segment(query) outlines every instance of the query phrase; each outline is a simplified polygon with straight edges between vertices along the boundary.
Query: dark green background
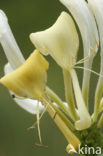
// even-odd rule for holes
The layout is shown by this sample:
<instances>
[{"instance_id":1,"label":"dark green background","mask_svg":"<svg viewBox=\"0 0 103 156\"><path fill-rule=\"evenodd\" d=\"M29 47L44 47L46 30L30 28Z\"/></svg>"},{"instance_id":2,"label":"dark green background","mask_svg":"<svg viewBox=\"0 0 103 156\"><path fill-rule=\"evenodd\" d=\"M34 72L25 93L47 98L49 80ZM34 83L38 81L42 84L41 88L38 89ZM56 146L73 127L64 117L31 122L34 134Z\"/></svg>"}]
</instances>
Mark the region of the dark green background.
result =
<instances>
[{"instance_id":1,"label":"dark green background","mask_svg":"<svg viewBox=\"0 0 103 156\"><path fill-rule=\"evenodd\" d=\"M67 143L64 137L55 125L47 114L44 115L41 121L40 127L41 127L42 138L45 145L48 145L48 149L46 149L35 146L35 143L39 143L37 129L29 131L26 129L31 126L36 119L36 118L23 110L13 101L8 92L4 87L0 86L0 156L57 156L57 155L61 156L68 155L65 151L65 146L66 148ZM53 1L47 0L0 0L0 8L5 11L8 17L11 28L25 58L27 58L34 48L32 44L29 39L29 34L32 32L40 31L45 29L52 25L55 21L61 12L61 11L66 10L58 0L51 0ZM64 90L62 72L61 70L50 57L47 57L50 63L50 68L48 72L48 85L64 100ZM2 48L0 46L0 77L3 76L3 66L7 61L3 52ZM91 92L90 97L91 105L93 104L93 100L94 94L92 91L95 85L94 86L97 77L92 76ZM98 55L94 65L96 71L99 71L99 55ZM78 73L81 85L82 71L79 71ZM80 45L80 49L79 54L82 58L82 42Z\"/></svg>"}]
</instances>

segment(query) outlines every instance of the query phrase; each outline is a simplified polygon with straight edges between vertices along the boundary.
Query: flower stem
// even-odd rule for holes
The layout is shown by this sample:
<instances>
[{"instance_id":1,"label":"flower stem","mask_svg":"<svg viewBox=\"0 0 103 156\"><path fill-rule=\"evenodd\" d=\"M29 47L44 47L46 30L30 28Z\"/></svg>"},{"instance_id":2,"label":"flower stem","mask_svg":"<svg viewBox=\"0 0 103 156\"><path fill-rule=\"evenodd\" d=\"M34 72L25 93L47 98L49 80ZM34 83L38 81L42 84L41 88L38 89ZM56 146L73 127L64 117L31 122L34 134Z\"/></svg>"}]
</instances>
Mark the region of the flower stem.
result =
<instances>
[{"instance_id":1,"label":"flower stem","mask_svg":"<svg viewBox=\"0 0 103 156\"><path fill-rule=\"evenodd\" d=\"M73 92L72 85L71 76L69 72L67 70L63 69L64 82L65 90L65 94L66 100L68 104L70 111L74 119L74 121L78 120L79 119L78 116L75 106L74 101Z\"/></svg>"},{"instance_id":2,"label":"flower stem","mask_svg":"<svg viewBox=\"0 0 103 156\"><path fill-rule=\"evenodd\" d=\"M61 118L64 122L71 130L75 131L75 128L71 121L69 120L68 119L58 108L59 107L54 106L56 105L51 104L52 106Z\"/></svg>"},{"instance_id":3,"label":"flower stem","mask_svg":"<svg viewBox=\"0 0 103 156\"><path fill-rule=\"evenodd\" d=\"M91 123L91 118L86 107L85 102L84 104L84 99L83 99L81 91L78 80L76 73L74 69L71 69L70 72L72 79L73 86L76 100L78 109L79 117L80 115L80 120L76 122L75 127L76 125L76 129L81 130L85 129L90 127Z\"/></svg>"},{"instance_id":4,"label":"flower stem","mask_svg":"<svg viewBox=\"0 0 103 156\"><path fill-rule=\"evenodd\" d=\"M68 110L62 101L56 94L56 93L53 92L50 88L46 87L46 92L47 94L51 99L52 100L59 106L64 113L66 113L67 117L68 116L73 120L74 119L69 109Z\"/></svg>"},{"instance_id":5,"label":"flower stem","mask_svg":"<svg viewBox=\"0 0 103 156\"><path fill-rule=\"evenodd\" d=\"M62 119L56 110L52 107L51 103L47 98L43 98L42 102L45 107L47 107L47 110L49 114L56 124L65 137L68 142L74 146L74 148L77 148L80 143L81 145L81 142L79 140L67 126Z\"/></svg>"},{"instance_id":6,"label":"flower stem","mask_svg":"<svg viewBox=\"0 0 103 156\"><path fill-rule=\"evenodd\" d=\"M86 107L88 108L88 98L89 90L90 78L91 72L89 71L84 70L83 76L82 89L82 93ZM84 67L90 69L91 69L92 63L92 56L91 59L90 57L91 61L85 62L84 63Z\"/></svg>"},{"instance_id":7,"label":"flower stem","mask_svg":"<svg viewBox=\"0 0 103 156\"><path fill-rule=\"evenodd\" d=\"M98 82L95 94L95 99L94 112L93 117L92 115L93 122L96 122L97 120L98 115L99 111L100 102L102 97L103 89L103 78L100 78Z\"/></svg>"},{"instance_id":8,"label":"flower stem","mask_svg":"<svg viewBox=\"0 0 103 156\"><path fill-rule=\"evenodd\" d=\"M103 77L99 77L99 78L96 89L95 96L95 102L94 109L94 113L92 117L93 121L96 122L98 117L100 102L102 97L103 91ZM102 49L103 47L101 47L101 52L100 50L101 54L101 62L100 75L103 75L103 56Z\"/></svg>"},{"instance_id":9,"label":"flower stem","mask_svg":"<svg viewBox=\"0 0 103 156\"><path fill-rule=\"evenodd\" d=\"M101 128L101 127L103 124L103 112L98 122L97 127L100 128Z\"/></svg>"}]
</instances>

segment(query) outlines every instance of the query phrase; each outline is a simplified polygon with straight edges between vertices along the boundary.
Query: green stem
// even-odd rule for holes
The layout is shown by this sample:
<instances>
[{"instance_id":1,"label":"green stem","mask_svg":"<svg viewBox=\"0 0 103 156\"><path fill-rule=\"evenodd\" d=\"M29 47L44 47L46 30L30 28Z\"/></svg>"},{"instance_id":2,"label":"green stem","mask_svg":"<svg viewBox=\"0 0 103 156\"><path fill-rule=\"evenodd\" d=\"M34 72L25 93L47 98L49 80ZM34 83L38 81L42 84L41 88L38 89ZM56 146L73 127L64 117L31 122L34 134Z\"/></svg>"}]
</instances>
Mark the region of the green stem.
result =
<instances>
[{"instance_id":1,"label":"green stem","mask_svg":"<svg viewBox=\"0 0 103 156\"><path fill-rule=\"evenodd\" d=\"M71 76L69 72L67 70L63 69L64 82L65 90L65 94L66 100L67 102L71 113L74 118L74 122L75 121L79 119L78 116L75 106L74 101L73 92L72 85Z\"/></svg>"},{"instance_id":2,"label":"green stem","mask_svg":"<svg viewBox=\"0 0 103 156\"><path fill-rule=\"evenodd\" d=\"M94 109L94 113L92 117L93 118L93 122L96 122L97 120L98 115L99 111L100 102L102 97L103 89L103 78L99 78L99 79L96 90L95 95L95 102Z\"/></svg>"},{"instance_id":3,"label":"green stem","mask_svg":"<svg viewBox=\"0 0 103 156\"><path fill-rule=\"evenodd\" d=\"M59 107L57 107L52 104L51 103L52 106L61 118L67 126L73 130L74 132L75 130L75 128L73 124L72 124L70 120L68 120L68 118L57 108Z\"/></svg>"},{"instance_id":4,"label":"green stem","mask_svg":"<svg viewBox=\"0 0 103 156\"><path fill-rule=\"evenodd\" d=\"M97 127L100 128L101 128L101 127L103 124L103 112L98 122Z\"/></svg>"},{"instance_id":5,"label":"green stem","mask_svg":"<svg viewBox=\"0 0 103 156\"><path fill-rule=\"evenodd\" d=\"M98 117L100 102L102 97L103 91L103 77L100 76L97 84L95 95L95 102L94 109L94 113L92 117L94 122L96 122ZM101 56L101 64L100 75L103 75L103 55L102 51L103 47L101 47L101 52L100 50Z\"/></svg>"},{"instance_id":6,"label":"green stem","mask_svg":"<svg viewBox=\"0 0 103 156\"><path fill-rule=\"evenodd\" d=\"M69 143L73 145L75 149L76 148L77 148L80 143L81 145L81 142L79 140L74 134L67 126L59 115L57 111L53 108L51 103L45 96L42 100L43 105L46 107L49 114L57 126L63 134L68 142Z\"/></svg>"},{"instance_id":7,"label":"green stem","mask_svg":"<svg viewBox=\"0 0 103 156\"><path fill-rule=\"evenodd\" d=\"M62 101L50 88L46 87L46 92L47 94L51 99L52 100L59 106L64 113L66 113L67 117L68 116L73 120L74 119L70 111L71 110L68 110Z\"/></svg>"}]
</instances>

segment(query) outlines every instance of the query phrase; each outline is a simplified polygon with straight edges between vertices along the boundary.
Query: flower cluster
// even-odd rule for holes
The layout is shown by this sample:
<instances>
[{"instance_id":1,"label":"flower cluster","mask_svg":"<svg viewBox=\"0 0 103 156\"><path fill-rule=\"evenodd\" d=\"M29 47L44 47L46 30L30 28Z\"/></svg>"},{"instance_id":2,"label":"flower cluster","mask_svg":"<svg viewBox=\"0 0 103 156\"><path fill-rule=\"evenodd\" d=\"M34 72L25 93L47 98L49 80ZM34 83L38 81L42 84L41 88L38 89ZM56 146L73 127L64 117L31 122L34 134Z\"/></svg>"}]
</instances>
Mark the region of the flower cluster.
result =
<instances>
[{"instance_id":1,"label":"flower cluster","mask_svg":"<svg viewBox=\"0 0 103 156\"><path fill-rule=\"evenodd\" d=\"M14 38L10 28L8 22L7 18L3 11L0 11L0 41L3 48L8 61L4 68L5 73L4 77L0 79L0 83L2 84L10 90L10 94L13 94L15 98L14 99L19 105L27 111L35 115L39 101L39 112L41 113L45 108L49 114L63 134L67 140L69 144L66 149L69 153L71 150L71 145L76 149L84 142L79 138L75 135L92 128L95 123L96 125L96 129L100 128L103 122L103 101L102 97L103 91L103 35L102 27L103 23L103 0L60 0L68 9L71 14L70 16L67 12L62 12L55 23L49 28L43 31L30 34L30 39L36 48L29 58L25 61L19 48ZM49 67L49 63L42 55L50 55L62 69L63 73L65 90L65 103L46 85L47 79L47 71ZM89 113L88 102L90 81L90 77L92 70L92 66L93 60L99 50L100 48L101 63L101 67L99 77L96 88L95 95L94 111L92 115ZM82 85L82 90L80 87L78 79L75 68L83 68L77 65L84 63L84 69ZM84 58L78 61L77 60L79 53L79 44L80 44L78 32L76 27L78 27L82 37L83 45ZM98 117L100 118L98 121Z\"/></svg>"}]
</instances>

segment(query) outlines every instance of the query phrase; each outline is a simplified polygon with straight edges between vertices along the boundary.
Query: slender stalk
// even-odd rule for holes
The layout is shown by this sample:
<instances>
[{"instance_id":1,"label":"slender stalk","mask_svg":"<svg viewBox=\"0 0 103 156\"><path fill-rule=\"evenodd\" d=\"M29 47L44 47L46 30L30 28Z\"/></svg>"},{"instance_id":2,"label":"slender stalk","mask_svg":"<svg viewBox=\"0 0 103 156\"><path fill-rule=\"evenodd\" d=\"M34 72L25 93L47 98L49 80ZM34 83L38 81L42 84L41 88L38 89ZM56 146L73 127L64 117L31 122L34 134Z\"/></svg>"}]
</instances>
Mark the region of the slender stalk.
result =
<instances>
[{"instance_id":1,"label":"slender stalk","mask_svg":"<svg viewBox=\"0 0 103 156\"><path fill-rule=\"evenodd\" d=\"M71 69L70 72L72 79L73 86L76 100L78 109L78 113L79 113L80 120L75 123L76 129L81 130L85 129L90 127L91 123L91 118L86 107L85 102L84 104L84 99L83 99L81 91L78 80L76 73L74 69Z\"/></svg>"},{"instance_id":2,"label":"slender stalk","mask_svg":"<svg viewBox=\"0 0 103 156\"><path fill-rule=\"evenodd\" d=\"M94 122L98 121L97 120L98 115L99 111L99 108L102 96L103 92L103 78L101 77L100 77L98 82L95 94L95 102L94 109L94 113L92 117Z\"/></svg>"},{"instance_id":3,"label":"slender stalk","mask_svg":"<svg viewBox=\"0 0 103 156\"><path fill-rule=\"evenodd\" d=\"M53 107L58 114L64 122L71 130L75 131L75 128L71 121L69 120L68 119L58 108L59 107L57 107L52 104Z\"/></svg>"},{"instance_id":4,"label":"slender stalk","mask_svg":"<svg viewBox=\"0 0 103 156\"><path fill-rule=\"evenodd\" d=\"M90 78L91 72L89 71L84 70L83 77L82 89L82 93L85 103L85 104L88 109L88 100L89 90ZM91 69L92 63L92 61L88 61L90 62L84 62L84 67L87 68ZM91 59L92 59L92 58L91 57Z\"/></svg>"},{"instance_id":5,"label":"slender stalk","mask_svg":"<svg viewBox=\"0 0 103 156\"><path fill-rule=\"evenodd\" d=\"M103 113L103 97L100 102L98 116L102 111Z\"/></svg>"},{"instance_id":6,"label":"slender stalk","mask_svg":"<svg viewBox=\"0 0 103 156\"><path fill-rule=\"evenodd\" d=\"M95 93L95 100L94 109L94 113L92 117L93 121L96 122L97 120L99 110L100 102L102 97L103 91L103 77L100 76L98 81ZM101 44L101 51L100 49L101 59L101 64L100 71L100 75L103 75L103 47Z\"/></svg>"},{"instance_id":7,"label":"slender stalk","mask_svg":"<svg viewBox=\"0 0 103 156\"><path fill-rule=\"evenodd\" d=\"M67 108L62 101L50 88L46 87L46 92L49 97L60 107L62 111L74 121L74 118L69 109L67 109Z\"/></svg>"},{"instance_id":8,"label":"slender stalk","mask_svg":"<svg viewBox=\"0 0 103 156\"><path fill-rule=\"evenodd\" d=\"M56 110L52 107L51 103L47 98L43 98L42 101L43 105L46 107L47 105L47 110L49 114L54 121L57 126L63 134L68 142L74 146L74 148L77 148L80 143L81 145L81 142L79 140L72 132L67 126L61 118Z\"/></svg>"},{"instance_id":9,"label":"slender stalk","mask_svg":"<svg viewBox=\"0 0 103 156\"><path fill-rule=\"evenodd\" d=\"M98 122L97 127L100 128L101 128L101 127L103 124L103 112Z\"/></svg>"},{"instance_id":10,"label":"slender stalk","mask_svg":"<svg viewBox=\"0 0 103 156\"><path fill-rule=\"evenodd\" d=\"M65 94L66 100L68 104L71 114L72 112L72 116L73 116L75 121L79 119L78 116L75 106L74 101L73 92L72 85L71 76L69 72L67 70L63 69L64 82L65 90Z\"/></svg>"}]
</instances>

